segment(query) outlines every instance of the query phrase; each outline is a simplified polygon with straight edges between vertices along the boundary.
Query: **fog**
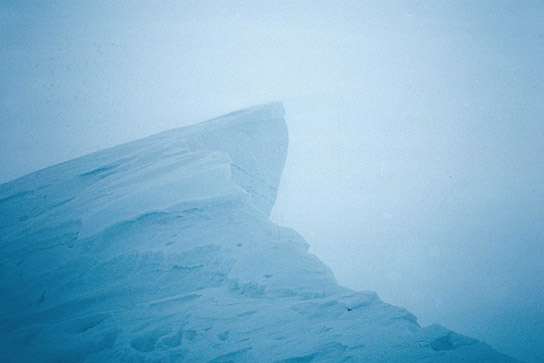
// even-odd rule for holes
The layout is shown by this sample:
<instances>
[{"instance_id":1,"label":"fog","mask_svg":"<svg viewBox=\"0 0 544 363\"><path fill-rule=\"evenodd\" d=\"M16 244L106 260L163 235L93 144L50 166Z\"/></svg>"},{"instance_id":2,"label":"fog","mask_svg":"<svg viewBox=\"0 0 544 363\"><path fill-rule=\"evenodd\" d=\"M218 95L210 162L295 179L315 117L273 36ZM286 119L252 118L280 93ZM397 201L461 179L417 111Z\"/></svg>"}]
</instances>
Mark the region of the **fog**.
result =
<instances>
[{"instance_id":1,"label":"fog","mask_svg":"<svg viewBox=\"0 0 544 363\"><path fill-rule=\"evenodd\" d=\"M527 361L544 361L544 188L544 2L536 1L433 2L333 1L133 2L1 1L0 14L0 183L50 165L164 130L199 122L237 109L276 100L283 101L290 135L289 154L272 220L301 232L311 246L310 250L331 267L340 283L354 289L376 291L384 301L408 308L424 326L434 322L487 342L499 351Z\"/></svg>"}]
</instances>

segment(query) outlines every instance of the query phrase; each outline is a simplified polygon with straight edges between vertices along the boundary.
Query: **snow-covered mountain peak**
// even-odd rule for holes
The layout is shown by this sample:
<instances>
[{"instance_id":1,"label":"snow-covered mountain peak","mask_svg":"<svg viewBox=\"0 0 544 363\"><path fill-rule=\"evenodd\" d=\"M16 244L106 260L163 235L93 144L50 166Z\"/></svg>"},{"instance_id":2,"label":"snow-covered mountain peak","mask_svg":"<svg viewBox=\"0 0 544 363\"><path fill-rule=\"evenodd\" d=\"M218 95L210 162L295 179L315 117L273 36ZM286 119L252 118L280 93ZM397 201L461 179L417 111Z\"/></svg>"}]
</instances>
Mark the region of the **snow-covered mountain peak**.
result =
<instances>
[{"instance_id":1,"label":"snow-covered mountain peak","mask_svg":"<svg viewBox=\"0 0 544 363\"><path fill-rule=\"evenodd\" d=\"M374 292L354 292L338 285L329 269L307 251L307 243L293 230L275 225L267 219L275 200L287 150L288 139L282 104L269 104L232 113L200 124L168 131L47 168L0 186L0 355L8 361L383 361L509 361L485 344L435 325L422 329L414 316L405 310L382 302Z\"/></svg>"}]
</instances>

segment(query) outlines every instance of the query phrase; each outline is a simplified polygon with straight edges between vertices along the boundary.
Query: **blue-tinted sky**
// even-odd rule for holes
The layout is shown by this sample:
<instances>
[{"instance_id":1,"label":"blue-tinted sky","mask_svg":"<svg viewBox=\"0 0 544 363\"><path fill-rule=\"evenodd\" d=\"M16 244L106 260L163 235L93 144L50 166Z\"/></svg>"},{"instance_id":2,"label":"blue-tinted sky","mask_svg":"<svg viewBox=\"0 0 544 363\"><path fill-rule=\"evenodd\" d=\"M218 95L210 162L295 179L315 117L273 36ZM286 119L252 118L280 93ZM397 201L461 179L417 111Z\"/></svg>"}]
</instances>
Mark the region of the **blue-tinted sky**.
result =
<instances>
[{"instance_id":1,"label":"blue-tinted sky","mask_svg":"<svg viewBox=\"0 0 544 363\"><path fill-rule=\"evenodd\" d=\"M229 1L220 2L184 1L2 1L0 10L0 182L81 155L175 127L191 124L240 108L274 100L283 100L290 134L290 149L279 196L272 219L296 229L310 242L311 250L333 269L340 283L353 288L376 290L384 300L410 309L424 326L434 321L488 342L498 350L528 360L544 360L544 98L544 2L540 1L424 1L404 2L374 1Z\"/></svg>"}]
</instances>

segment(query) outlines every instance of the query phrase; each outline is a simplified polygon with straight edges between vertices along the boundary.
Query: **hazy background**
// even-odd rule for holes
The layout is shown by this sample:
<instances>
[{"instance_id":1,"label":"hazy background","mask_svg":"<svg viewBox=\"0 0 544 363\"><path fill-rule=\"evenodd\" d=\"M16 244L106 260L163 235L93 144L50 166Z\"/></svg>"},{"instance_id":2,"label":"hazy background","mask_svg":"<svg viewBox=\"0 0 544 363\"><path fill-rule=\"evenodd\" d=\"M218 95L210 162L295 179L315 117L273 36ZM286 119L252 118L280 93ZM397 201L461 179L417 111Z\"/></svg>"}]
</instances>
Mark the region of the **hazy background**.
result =
<instances>
[{"instance_id":1,"label":"hazy background","mask_svg":"<svg viewBox=\"0 0 544 363\"><path fill-rule=\"evenodd\" d=\"M375 290L386 301L410 309L424 326L435 321L460 332L486 341L500 351L528 361L544 361L544 1L412 1L323 1L210 2L170 1L0 1L0 183L62 161L171 128L198 122L240 108L274 100L283 100L290 134L290 149L273 220L298 230L309 241L312 251L333 269L340 283L352 288Z\"/></svg>"}]
</instances>

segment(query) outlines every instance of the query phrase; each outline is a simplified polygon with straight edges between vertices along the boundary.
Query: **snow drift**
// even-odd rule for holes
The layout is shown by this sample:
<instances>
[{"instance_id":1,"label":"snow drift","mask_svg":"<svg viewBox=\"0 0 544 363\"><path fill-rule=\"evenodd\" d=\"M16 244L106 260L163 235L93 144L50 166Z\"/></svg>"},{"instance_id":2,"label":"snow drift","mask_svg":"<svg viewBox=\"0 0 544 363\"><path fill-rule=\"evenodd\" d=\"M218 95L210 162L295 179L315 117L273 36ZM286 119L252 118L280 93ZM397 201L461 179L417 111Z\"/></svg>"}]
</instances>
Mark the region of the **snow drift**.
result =
<instances>
[{"instance_id":1,"label":"snow drift","mask_svg":"<svg viewBox=\"0 0 544 363\"><path fill-rule=\"evenodd\" d=\"M307 243L294 231L271 223L267 218L274 203L287 151L288 137L281 104L270 104L236 112L196 125L169 131L50 167L0 186L0 355L7 361L355 361L511 361L485 344L435 325L421 329L415 317L406 310L382 302L375 293L351 291L338 285L329 269L307 251Z\"/></svg>"}]
</instances>

